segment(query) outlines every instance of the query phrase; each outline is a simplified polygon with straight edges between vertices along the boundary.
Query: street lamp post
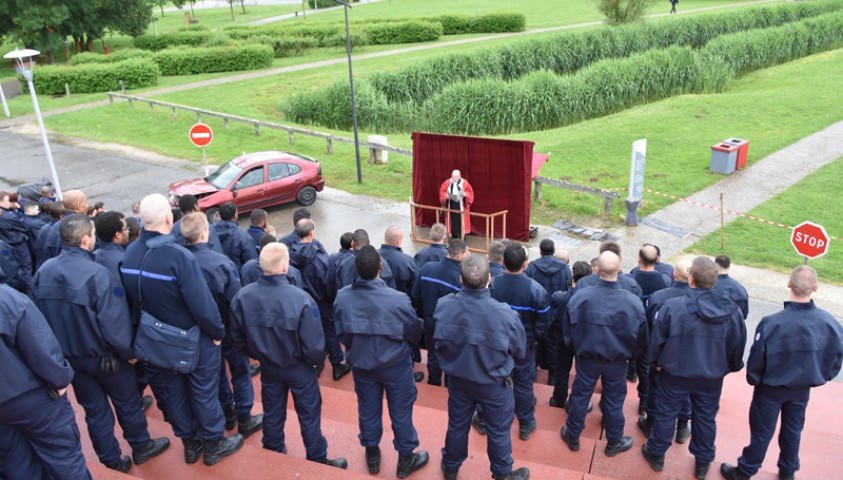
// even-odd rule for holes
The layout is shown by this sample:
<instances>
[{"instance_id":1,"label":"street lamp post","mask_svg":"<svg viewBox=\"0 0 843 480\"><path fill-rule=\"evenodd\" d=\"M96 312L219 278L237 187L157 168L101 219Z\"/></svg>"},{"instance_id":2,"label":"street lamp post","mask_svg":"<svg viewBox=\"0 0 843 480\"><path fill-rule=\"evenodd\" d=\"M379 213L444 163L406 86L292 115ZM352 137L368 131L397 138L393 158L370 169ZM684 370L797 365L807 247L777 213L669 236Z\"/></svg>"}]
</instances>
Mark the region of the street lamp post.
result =
<instances>
[{"instance_id":1,"label":"street lamp post","mask_svg":"<svg viewBox=\"0 0 843 480\"><path fill-rule=\"evenodd\" d=\"M20 72L26 80L33 104L36 117L40 130L42 139L52 178L53 187L58 200L62 200L62 193L59 182L49 143L40 110L33 82L33 58L41 53L36 50L28 49L20 50L16 49L3 56L7 59L14 59ZM24 62L25 57L28 61Z\"/></svg>"},{"instance_id":2,"label":"street lamp post","mask_svg":"<svg viewBox=\"0 0 843 480\"><path fill-rule=\"evenodd\" d=\"M341 0L332 0L344 6L346 34L346 45L348 60L350 88L353 126L356 159L357 177L358 183L362 183L362 175L360 155L359 140L357 117L355 93L352 66L350 34L348 12L351 6L347 1Z\"/></svg>"}]
</instances>

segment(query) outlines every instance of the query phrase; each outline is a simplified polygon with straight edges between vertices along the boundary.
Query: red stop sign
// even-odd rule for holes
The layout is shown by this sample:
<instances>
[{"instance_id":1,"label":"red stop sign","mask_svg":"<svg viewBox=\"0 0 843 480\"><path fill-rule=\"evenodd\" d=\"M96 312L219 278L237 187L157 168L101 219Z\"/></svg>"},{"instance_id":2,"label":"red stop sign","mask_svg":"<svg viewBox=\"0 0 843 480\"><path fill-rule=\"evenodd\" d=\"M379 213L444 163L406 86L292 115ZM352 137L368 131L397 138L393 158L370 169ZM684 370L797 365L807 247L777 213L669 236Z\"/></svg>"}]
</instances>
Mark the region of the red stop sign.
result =
<instances>
[{"instance_id":1,"label":"red stop sign","mask_svg":"<svg viewBox=\"0 0 843 480\"><path fill-rule=\"evenodd\" d=\"M189 133L189 138L192 143L198 147L206 147L213 141L213 134L212 130L208 125L201 123L197 123L190 128Z\"/></svg>"},{"instance_id":2,"label":"red stop sign","mask_svg":"<svg viewBox=\"0 0 843 480\"><path fill-rule=\"evenodd\" d=\"M827 253L830 240L830 237L822 226L814 223L806 221L795 227L792 232L791 243L799 254L811 259L819 257Z\"/></svg>"}]
</instances>

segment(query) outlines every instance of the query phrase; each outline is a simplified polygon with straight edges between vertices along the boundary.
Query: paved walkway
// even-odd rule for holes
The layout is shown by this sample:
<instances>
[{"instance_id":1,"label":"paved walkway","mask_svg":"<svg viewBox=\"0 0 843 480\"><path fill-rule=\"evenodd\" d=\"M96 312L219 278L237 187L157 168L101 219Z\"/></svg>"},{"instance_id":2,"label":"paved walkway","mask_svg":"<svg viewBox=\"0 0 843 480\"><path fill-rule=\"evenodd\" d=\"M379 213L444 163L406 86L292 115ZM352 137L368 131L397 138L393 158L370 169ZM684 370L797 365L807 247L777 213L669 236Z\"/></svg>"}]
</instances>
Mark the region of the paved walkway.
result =
<instances>
[{"instance_id":1,"label":"paved walkway","mask_svg":"<svg viewBox=\"0 0 843 480\"><path fill-rule=\"evenodd\" d=\"M261 25L273 23L298 17L300 12L297 12L289 14L284 14L276 16L264 18L248 22L251 25ZM344 8L343 6L337 6L333 7L321 8L317 10L307 10L306 15L311 15ZM359 0L352 8L362 4L383 1L381 0Z\"/></svg>"}]
</instances>

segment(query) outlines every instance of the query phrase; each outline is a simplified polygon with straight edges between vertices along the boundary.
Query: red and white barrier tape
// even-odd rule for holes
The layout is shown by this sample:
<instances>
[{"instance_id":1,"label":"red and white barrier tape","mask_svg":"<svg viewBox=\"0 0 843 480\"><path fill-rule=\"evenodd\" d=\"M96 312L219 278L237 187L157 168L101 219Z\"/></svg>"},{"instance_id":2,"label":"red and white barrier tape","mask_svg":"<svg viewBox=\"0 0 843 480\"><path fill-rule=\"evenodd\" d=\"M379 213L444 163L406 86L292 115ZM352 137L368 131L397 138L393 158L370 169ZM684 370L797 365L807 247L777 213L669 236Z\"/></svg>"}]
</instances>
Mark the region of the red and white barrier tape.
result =
<instances>
[{"instance_id":1,"label":"red and white barrier tape","mask_svg":"<svg viewBox=\"0 0 843 480\"><path fill-rule=\"evenodd\" d=\"M720 207L710 205L665 193L645 188L644 191L668 198L717 211L721 211ZM740 217L784 228L792 229L795 227L789 225L757 217L740 212L726 209L722 209L724 213ZM629 189L625 187L620 187L618 188L607 188L602 190L609 191L626 191ZM843 241L843 238L829 235L832 240Z\"/></svg>"}]
</instances>

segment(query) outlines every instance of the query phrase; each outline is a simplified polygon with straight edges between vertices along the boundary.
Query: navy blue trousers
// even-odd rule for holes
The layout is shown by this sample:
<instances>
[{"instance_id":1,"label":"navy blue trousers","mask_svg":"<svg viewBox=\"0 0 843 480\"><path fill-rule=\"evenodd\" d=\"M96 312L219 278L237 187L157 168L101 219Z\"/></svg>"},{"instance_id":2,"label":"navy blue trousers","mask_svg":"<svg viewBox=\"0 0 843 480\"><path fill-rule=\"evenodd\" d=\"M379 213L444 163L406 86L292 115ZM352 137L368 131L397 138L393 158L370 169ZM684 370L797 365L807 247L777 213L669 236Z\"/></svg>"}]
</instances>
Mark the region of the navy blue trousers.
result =
<instances>
[{"instance_id":1,"label":"navy blue trousers","mask_svg":"<svg viewBox=\"0 0 843 480\"><path fill-rule=\"evenodd\" d=\"M254 387L252 382L250 366L248 357L240 352L225 339L222 345L222 353L220 365L218 398L223 409L234 408L238 421L245 422L249 420L254 402ZM231 382L230 384L226 368L226 361L231 374Z\"/></svg>"},{"instance_id":2,"label":"navy blue trousers","mask_svg":"<svg viewBox=\"0 0 843 480\"><path fill-rule=\"evenodd\" d=\"M655 418L656 412L656 394L658 378L658 373L656 369L651 366L647 370L649 385L649 390L652 394L647 396L646 400L645 409L648 416ZM688 396L684 401L678 416L678 420L683 421L688 421L691 417L691 408L690 399ZM640 376L638 382L642 381Z\"/></svg>"},{"instance_id":3,"label":"navy blue trousers","mask_svg":"<svg viewBox=\"0 0 843 480\"><path fill-rule=\"evenodd\" d=\"M687 398L690 397L693 428L689 450L698 463L711 463L715 456L716 421L724 379L691 379L672 376L664 372L659 372L657 381L655 421L647 445L648 451L655 456L663 456L672 443L677 418Z\"/></svg>"},{"instance_id":4,"label":"navy blue trousers","mask_svg":"<svg viewBox=\"0 0 843 480\"><path fill-rule=\"evenodd\" d=\"M378 446L382 437L383 429L382 421L383 409L383 398L385 393L394 437L393 444L398 454L410 454L419 444L418 436L413 424L413 407L418 394L413 375L412 362L407 363L376 370L352 369L356 393L358 398L358 411L360 432L359 437L362 446L367 447Z\"/></svg>"},{"instance_id":5,"label":"navy blue trousers","mask_svg":"<svg viewBox=\"0 0 843 480\"><path fill-rule=\"evenodd\" d=\"M512 372L514 400L515 406L515 414L520 424L525 425L535 421L535 407L533 403L534 395L533 385L536 378L536 350L529 346L524 359L520 362L516 362Z\"/></svg>"},{"instance_id":6,"label":"navy blue trousers","mask_svg":"<svg viewBox=\"0 0 843 480\"><path fill-rule=\"evenodd\" d=\"M574 437L579 437L585 427L585 419L588 404L593 394L598 378L602 384L602 399L605 431L608 442L619 442L623 436L624 426L623 405L627 392L626 378L627 362L605 362L584 358L578 356L576 360L576 375L572 388L570 397L571 405L566 424L570 434Z\"/></svg>"},{"instance_id":7,"label":"navy blue trousers","mask_svg":"<svg viewBox=\"0 0 843 480\"><path fill-rule=\"evenodd\" d=\"M561 333L554 335L556 345L553 358L553 369L554 383L553 396L560 405L564 405L568 398L569 377L573 364L575 353L565 345Z\"/></svg>"},{"instance_id":8,"label":"navy blue trousers","mask_svg":"<svg viewBox=\"0 0 843 480\"><path fill-rule=\"evenodd\" d=\"M164 386L168 419L172 425L175 435L182 439L197 437L204 440L217 440L224 435L224 417L218 397L221 348L213 344L213 340L203 334L200 336L198 361L195 369L187 374L180 374L173 371L152 367L160 377Z\"/></svg>"},{"instance_id":9,"label":"navy blue trousers","mask_svg":"<svg viewBox=\"0 0 843 480\"><path fill-rule=\"evenodd\" d=\"M38 388L8 401L0 405L0 459L5 475L11 479L83 479L91 479L81 450L80 435L71 406L66 395L56 399L50 399L46 388Z\"/></svg>"},{"instance_id":10,"label":"navy blue trousers","mask_svg":"<svg viewBox=\"0 0 843 480\"><path fill-rule=\"evenodd\" d=\"M115 413L123 431L123 436L132 448L140 448L146 445L150 439L147 427L147 420L142 410L141 401L136 389L137 382L132 365L124 361L119 361L118 372L108 373L100 371L100 358L74 358L68 360L75 372L72 384L76 399L85 411L85 419L94 449L101 463L109 464L118 462L121 456L121 449L114 435Z\"/></svg>"},{"instance_id":11,"label":"navy blue trousers","mask_svg":"<svg viewBox=\"0 0 843 480\"><path fill-rule=\"evenodd\" d=\"M751 476L756 474L762 465L770 442L775 432L778 417L781 412L781 426L778 439L780 451L777 467L784 473L793 474L800 469L799 449L805 414L810 394L810 388L792 389L760 385L755 387L749 413L749 418L751 433L750 444L746 447L738 461L738 467L745 474Z\"/></svg>"},{"instance_id":12,"label":"navy blue trousers","mask_svg":"<svg viewBox=\"0 0 843 480\"><path fill-rule=\"evenodd\" d=\"M301 365L289 368L279 368L262 364L261 375L262 399L264 411L262 447L281 453L285 446L284 426L286 421L288 395L291 391L308 460L322 462L327 459L327 442L321 431L321 412L322 400L316 376L316 372L311 366Z\"/></svg>"},{"instance_id":13,"label":"navy blue trousers","mask_svg":"<svg viewBox=\"0 0 843 480\"><path fill-rule=\"evenodd\" d=\"M435 324L433 318L424 317L424 339L427 350L428 384L439 386L442 386L442 380L443 372L438 361L435 351L435 338L434 340Z\"/></svg>"},{"instance_id":14,"label":"navy blue trousers","mask_svg":"<svg viewBox=\"0 0 843 480\"><path fill-rule=\"evenodd\" d=\"M332 365L336 365L342 363L344 359L344 355L338 338L336 332L335 324L333 320L333 304L330 302L320 302L318 305L319 312L325 338L325 345L329 360Z\"/></svg>"},{"instance_id":15,"label":"navy blue trousers","mask_svg":"<svg viewBox=\"0 0 843 480\"><path fill-rule=\"evenodd\" d=\"M510 429L514 418L514 397L512 389L505 387L502 383L489 385L477 383L451 376L448 386L449 397L448 402L449 423L444 448L442 449L443 467L449 471L457 471L468 456L468 438L473 414L477 405L481 406L485 416L487 433L487 451L493 475L505 475L511 472L513 463L511 437Z\"/></svg>"}]
</instances>

